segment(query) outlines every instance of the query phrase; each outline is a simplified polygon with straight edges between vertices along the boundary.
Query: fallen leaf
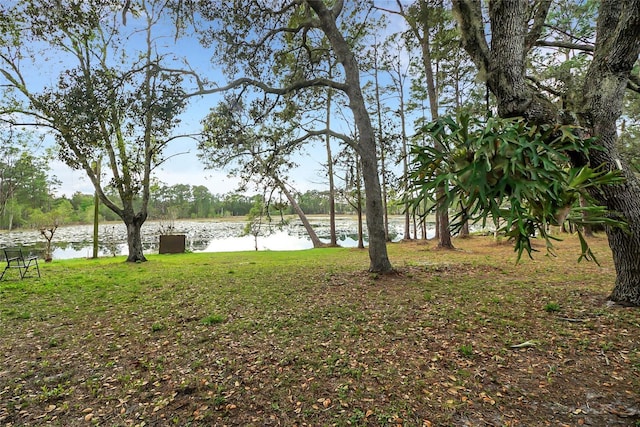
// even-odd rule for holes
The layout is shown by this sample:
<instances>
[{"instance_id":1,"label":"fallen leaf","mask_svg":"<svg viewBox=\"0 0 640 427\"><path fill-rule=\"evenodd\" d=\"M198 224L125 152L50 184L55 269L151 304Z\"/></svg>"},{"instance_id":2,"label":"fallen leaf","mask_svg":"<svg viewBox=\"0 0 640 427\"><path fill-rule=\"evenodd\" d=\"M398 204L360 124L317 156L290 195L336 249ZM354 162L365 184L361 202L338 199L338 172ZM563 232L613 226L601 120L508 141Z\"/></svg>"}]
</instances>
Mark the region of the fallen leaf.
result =
<instances>
[{"instance_id":1,"label":"fallen leaf","mask_svg":"<svg viewBox=\"0 0 640 427\"><path fill-rule=\"evenodd\" d=\"M511 345L510 348L515 349L531 347L534 347L538 345L538 342L535 340L529 340L519 344Z\"/></svg>"}]
</instances>

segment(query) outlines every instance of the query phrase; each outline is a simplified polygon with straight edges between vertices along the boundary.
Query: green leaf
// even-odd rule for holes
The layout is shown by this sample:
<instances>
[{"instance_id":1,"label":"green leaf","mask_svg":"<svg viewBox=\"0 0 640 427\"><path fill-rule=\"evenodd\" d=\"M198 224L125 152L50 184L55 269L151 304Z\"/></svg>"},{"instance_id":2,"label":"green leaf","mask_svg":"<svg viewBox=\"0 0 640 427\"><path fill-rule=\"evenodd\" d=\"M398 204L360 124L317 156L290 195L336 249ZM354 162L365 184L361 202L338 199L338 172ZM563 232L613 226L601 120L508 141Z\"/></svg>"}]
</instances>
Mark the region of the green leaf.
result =
<instances>
[{"instance_id":1,"label":"green leaf","mask_svg":"<svg viewBox=\"0 0 640 427\"><path fill-rule=\"evenodd\" d=\"M595 205L590 193L607 185L617 184L624 179L618 171L599 171L589 167L571 168L567 166L570 152L586 153L596 148L594 138L580 139L579 129L571 126L528 126L522 118L503 119L490 117L484 123L474 117L459 116L456 121L451 117L443 117L424 128L432 131L432 136L440 138L447 149L440 151L432 147L416 149L410 176L415 180L406 186L420 199L442 187L444 194L440 201L450 207L461 201L466 208L464 215L454 216L461 220L452 222L452 231L456 232L465 219L481 223L505 221L501 231L513 240L519 261L525 250L530 257L533 251L530 239L538 236L546 241L548 253L553 254L553 238L545 230L548 224L558 225L565 220L576 226L589 223L624 228L624 223L604 208ZM588 249L583 249L580 259L594 259ZM592 204L587 207L580 207L577 202L581 196ZM413 205L420 206L419 200Z\"/></svg>"}]
</instances>

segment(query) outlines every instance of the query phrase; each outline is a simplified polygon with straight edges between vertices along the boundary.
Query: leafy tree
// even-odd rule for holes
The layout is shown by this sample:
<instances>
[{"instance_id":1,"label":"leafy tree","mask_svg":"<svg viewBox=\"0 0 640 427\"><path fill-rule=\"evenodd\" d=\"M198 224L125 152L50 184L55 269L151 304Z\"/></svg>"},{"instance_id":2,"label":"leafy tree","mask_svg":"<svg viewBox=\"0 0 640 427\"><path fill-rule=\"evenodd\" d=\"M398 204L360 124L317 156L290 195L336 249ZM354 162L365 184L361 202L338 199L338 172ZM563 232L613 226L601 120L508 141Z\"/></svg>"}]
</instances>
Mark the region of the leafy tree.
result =
<instances>
[{"instance_id":1,"label":"leafy tree","mask_svg":"<svg viewBox=\"0 0 640 427\"><path fill-rule=\"evenodd\" d=\"M317 235L286 184L286 171L293 167L289 157L301 141L292 137L291 124L280 123L274 119L262 123L264 119L259 111L263 110L262 102L256 103L247 114L243 114L243 107L239 100L231 98L231 105L227 102L221 104L205 119L203 133L205 140L200 144L201 158L210 166L225 167L236 166L231 173L241 178L241 186L245 187L252 179L266 190L277 189L286 197L303 224L315 248L325 246ZM265 203L269 204L271 200L268 198ZM284 118L291 119L287 113Z\"/></svg>"},{"instance_id":2,"label":"leafy tree","mask_svg":"<svg viewBox=\"0 0 640 427\"><path fill-rule=\"evenodd\" d=\"M253 201L245 195L240 193L228 193L223 197L222 204L223 213L228 213L232 216L236 216L247 215L253 205Z\"/></svg>"},{"instance_id":3,"label":"leafy tree","mask_svg":"<svg viewBox=\"0 0 640 427\"><path fill-rule=\"evenodd\" d=\"M115 213L126 225L129 250L127 261L145 261L140 230L147 217L151 173L153 169L164 161L162 153L167 144L177 137L172 133L178 122L178 115L185 105L181 73L166 68L167 58L160 53L156 36L165 3L158 1L128 1L123 17L129 11L134 17L129 23L135 27L127 34L125 26L119 22L121 2L108 0L92 2L45 0L34 0L3 7L2 24L7 30L0 44L0 70L10 94L0 112L0 117L13 124L21 120L30 120L29 124L49 128L55 136L61 159L72 168L84 170L92 182L103 205ZM30 79L30 68L38 67L42 59L37 50L42 47L46 48L45 58L62 57L71 68L62 68L56 84L39 89L40 82ZM105 157L115 198L109 196L93 166L94 162ZM127 40L137 40L139 49L127 44Z\"/></svg>"},{"instance_id":4,"label":"leafy tree","mask_svg":"<svg viewBox=\"0 0 640 427\"><path fill-rule=\"evenodd\" d=\"M212 43L216 42L216 58L225 64L228 75L236 77L241 69L247 75L235 79L227 86L208 88L203 84L197 94L213 93L232 87L243 87L252 86L275 96L293 94L299 91L319 86L330 87L346 95L353 118L359 132L359 140L352 140L336 133L332 134L354 147L361 157L363 177L365 181L367 221L369 233L370 271L386 272L392 269L387 252L383 219L383 208L379 177L375 135L363 96L358 62L351 45L340 26L340 22L352 24L361 29L365 27L364 17L370 2L349 2L337 1L330 7L320 0L290 0L278 3L244 0L231 4L203 3L200 12L204 18L212 22L212 30L207 32L205 39ZM327 49L319 49L315 41L325 38L342 67L344 80L330 79L323 70L317 70L318 59ZM291 59L291 52L296 52L298 74L281 76L272 71L281 69L280 62ZM311 132L317 136L321 132ZM231 40L238 43L226 43Z\"/></svg>"},{"instance_id":5,"label":"leafy tree","mask_svg":"<svg viewBox=\"0 0 640 427\"><path fill-rule=\"evenodd\" d=\"M265 204L263 200L258 197L255 201L249 212L247 216L247 223L246 223L243 231L244 235L249 235L253 236L254 240L254 247L255 251L258 251L258 238L263 232L263 223L265 216Z\"/></svg>"},{"instance_id":6,"label":"leafy tree","mask_svg":"<svg viewBox=\"0 0 640 427\"><path fill-rule=\"evenodd\" d=\"M400 140L399 161L402 165L402 183L407 182L409 170L408 161L408 142L407 117L409 113L405 97L408 90L408 69L403 67L400 55L398 54L386 59L388 73L391 78L393 87L398 100L397 116L400 121ZM410 210L408 205L404 205L404 239L407 240L411 239L410 230ZM396 52L407 52L405 43L398 40L398 43L394 43L397 47Z\"/></svg>"},{"instance_id":7,"label":"leafy tree","mask_svg":"<svg viewBox=\"0 0 640 427\"><path fill-rule=\"evenodd\" d=\"M197 218L209 218L215 211L215 201L208 188L202 185L192 186L191 192L193 198L191 216Z\"/></svg>"},{"instance_id":8,"label":"leafy tree","mask_svg":"<svg viewBox=\"0 0 640 427\"><path fill-rule=\"evenodd\" d=\"M437 58L434 58L433 49L433 35L438 28L443 34L441 22L446 18L446 13L441 1L418 0L406 8L400 0L396 0L396 10L384 9L389 12L402 16L410 28L406 39L415 41L420 48L422 71L425 77L425 84L431 120L436 120L439 115L439 95L440 89L436 80ZM449 226L449 219L447 210L443 207L436 211L436 237L438 241L438 246L444 248L453 248ZM444 147L439 147L436 140L436 148L444 151ZM439 191L442 196L442 187Z\"/></svg>"},{"instance_id":9,"label":"leafy tree","mask_svg":"<svg viewBox=\"0 0 640 427\"><path fill-rule=\"evenodd\" d=\"M631 73L640 53L640 2L636 0L606 0L599 2L597 15L595 45L589 45L573 39L569 43L564 40L545 39L543 31L552 4L550 0L531 3L522 1L489 2L486 10L489 24L486 24L481 2L473 0L453 0L453 10L459 24L463 45L496 98L499 115L503 117L521 116L531 125L576 123L584 127L586 137L595 136L596 142L588 152L575 152L570 161L574 167L589 166L598 170L620 170L625 178L625 182L591 191L591 197L627 224L627 231L616 227L606 227L617 273L616 283L610 299L623 304L640 305L640 229L640 183L619 153L618 147L617 122L621 115L625 92L628 87L633 89L634 78ZM558 46L571 49L590 50L592 54L580 93L570 109L539 88L529 84L527 80L527 59L534 46ZM491 30L491 38L487 39L486 30Z\"/></svg>"},{"instance_id":10,"label":"leafy tree","mask_svg":"<svg viewBox=\"0 0 640 427\"><path fill-rule=\"evenodd\" d=\"M0 148L0 226L10 229L27 224L28 220L27 214L37 208L48 210L51 206L51 193L55 184L55 180L49 176L50 169L47 155L37 157L28 149L28 145L33 144L32 135L25 132L19 132L15 129L10 129L2 134L3 138Z\"/></svg>"},{"instance_id":11,"label":"leafy tree","mask_svg":"<svg viewBox=\"0 0 640 427\"><path fill-rule=\"evenodd\" d=\"M384 70L383 47L376 38L373 45L368 49L369 53L368 58L370 62L369 66L373 77L371 84L366 85L371 87L371 93L369 102L374 120L374 126L377 136L378 149L380 165L380 174L385 233L387 241L390 241L387 203L388 179L389 174L388 165L389 161L388 157L392 150L384 132L383 114L388 113L388 109L382 102L382 94L388 90L387 86L382 85L380 77ZM369 98L365 92L365 100Z\"/></svg>"},{"instance_id":12,"label":"leafy tree","mask_svg":"<svg viewBox=\"0 0 640 427\"><path fill-rule=\"evenodd\" d=\"M337 166L344 171L343 186L341 190L341 194L348 204L355 210L357 217L357 224L358 248L364 248L363 231L363 206L362 177L360 160L356 152L347 145L337 159L339 159Z\"/></svg>"}]
</instances>

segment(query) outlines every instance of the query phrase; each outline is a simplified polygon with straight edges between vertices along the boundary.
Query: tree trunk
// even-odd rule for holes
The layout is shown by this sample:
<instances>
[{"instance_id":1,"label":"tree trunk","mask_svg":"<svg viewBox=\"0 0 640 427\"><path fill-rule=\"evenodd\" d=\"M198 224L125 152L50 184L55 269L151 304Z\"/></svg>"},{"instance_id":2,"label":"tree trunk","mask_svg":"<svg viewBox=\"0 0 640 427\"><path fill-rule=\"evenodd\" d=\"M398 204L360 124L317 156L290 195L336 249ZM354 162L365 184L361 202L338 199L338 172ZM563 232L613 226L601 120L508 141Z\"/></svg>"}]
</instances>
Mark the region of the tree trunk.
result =
<instances>
[{"instance_id":1,"label":"tree trunk","mask_svg":"<svg viewBox=\"0 0 640 427\"><path fill-rule=\"evenodd\" d=\"M629 75L640 53L640 0L605 0L600 3L594 55L585 79L582 102L579 111L579 121L597 140L604 150L592 150L587 158L571 158L574 166L602 167L606 170L620 169L626 178L624 184L607 186L592 194L596 200L628 224L628 232L615 228L606 228L617 274L615 286L609 299L627 305L640 305L640 183L618 155L616 122L620 116ZM499 114L504 117L521 116L533 123L555 124L567 121L567 116L538 92L532 90L525 82L526 54L538 35L527 33L527 2L506 1L489 3L489 12L491 23L491 48L487 45L479 2L472 0L454 0L454 13L458 20L465 48L487 80L488 86L497 98ZM538 6L548 8L548 3L542 2Z\"/></svg>"},{"instance_id":2,"label":"tree trunk","mask_svg":"<svg viewBox=\"0 0 640 427\"><path fill-rule=\"evenodd\" d=\"M283 182L277 179L277 184L281 191L282 191L301 221L306 231L312 242L314 248L324 247L328 246L320 240L315 231L308 220L304 212L300 207L296 200L286 187Z\"/></svg>"},{"instance_id":3,"label":"tree trunk","mask_svg":"<svg viewBox=\"0 0 640 427\"><path fill-rule=\"evenodd\" d=\"M364 248L363 231L363 216L362 201L361 180L361 176L359 159L356 159L356 194L357 198L356 201L357 223L357 228L358 242L357 246L360 250Z\"/></svg>"},{"instance_id":4,"label":"tree trunk","mask_svg":"<svg viewBox=\"0 0 640 427\"><path fill-rule=\"evenodd\" d=\"M462 225L461 229L460 230L459 237L465 239L470 237L469 221L465 220Z\"/></svg>"},{"instance_id":5,"label":"tree trunk","mask_svg":"<svg viewBox=\"0 0 640 427\"><path fill-rule=\"evenodd\" d=\"M141 228L146 218L138 214L136 215L132 215L122 220L125 222L127 233L128 255L126 262L143 262L147 261L146 257L144 256L141 235Z\"/></svg>"},{"instance_id":6,"label":"tree trunk","mask_svg":"<svg viewBox=\"0 0 640 427\"><path fill-rule=\"evenodd\" d=\"M335 189L333 165L333 160L331 146L330 128L332 93L332 89L327 87L327 103L326 126L327 132L325 138L325 143L327 155L327 171L329 183L329 209L330 231L330 246L337 246L336 226L335 219ZM332 70L330 67L329 72L329 78L332 78Z\"/></svg>"},{"instance_id":7,"label":"tree trunk","mask_svg":"<svg viewBox=\"0 0 640 427\"><path fill-rule=\"evenodd\" d=\"M333 10L329 10L322 0L305 0L318 16L321 28L327 37L338 58L344 69L346 83L345 91L349 99L349 105L354 117L360 138L354 147L360 155L361 159L366 201L366 219L369 237L369 251L370 265L369 270L373 272L390 272L392 268L387 251L384 224L384 214L378 170L377 154L374 132L361 90L359 70L358 65L349 45L337 27Z\"/></svg>"},{"instance_id":8,"label":"tree trunk","mask_svg":"<svg viewBox=\"0 0 640 427\"><path fill-rule=\"evenodd\" d=\"M99 252L99 207L100 201L98 193L94 191L94 204L93 227L93 243L92 258L97 260ZM100 173L101 161L96 161L95 165L96 175L100 178Z\"/></svg>"},{"instance_id":9,"label":"tree trunk","mask_svg":"<svg viewBox=\"0 0 640 427\"><path fill-rule=\"evenodd\" d=\"M446 205L442 205L436 212L438 219L438 226L439 232L438 247L446 249L454 249L451 238L451 235L449 221L448 209Z\"/></svg>"},{"instance_id":10,"label":"tree trunk","mask_svg":"<svg viewBox=\"0 0 640 427\"><path fill-rule=\"evenodd\" d=\"M378 76L379 72L378 55L378 47L377 42L374 48L374 83L375 87L376 115L378 127L378 142L380 150L380 172L382 188L382 201L384 216L384 225L386 240L390 242L388 213L387 200L387 182L386 149L383 136L382 109L380 98L380 88Z\"/></svg>"},{"instance_id":11,"label":"tree trunk","mask_svg":"<svg viewBox=\"0 0 640 427\"><path fill-rule=\"evenodd\" d=\"M612 252L617 275L614 289L609 299L622 304L640 306L640 184L636 176L624 162L617 149L617 130L616 123L620 116L629 75L640 54L640 0L630 1L625 6L623 1L605 1L601 4L597 27L596 45L593 59L588 70L584 88L584 99L580 116L582 124L587 127L605 149L590 151L588 160L592 166L603 166L608 170L621 169L626 179L623 184L605 187L592 193L596 200L627 222L628 232L617 228L607 227L607 235ZM571 159L580 164L587 159Z\"/></svg>"},{"instance_id":12,"label":"tree trunk","mask_svg":"<svg viewBox=\"0 0 640 427\"><path fill-rule=\"evenodd\" d=\"M584 226L582 232L585 237L593 237L593 229L590 224L589 226L588 224ZM580 196L580 206L582 207L586 207L587 205L586 199L582 196ZM583 213L583 217L587 217L585 213Z\"/></svg>"},{"instance_id":13,"label":"tree trunk","mask_svg":"<svg viewBox=\"0 0 640 427\"><path fill-rule=\"evenodd\" d=\"M357 233L358 239L357 248L362 249L364 249L363 230L363 221L362 206L360 201L358 201L357 216Z\"/></svg>"},{"instance_id":14,"label":"tree trunk","mask_svg":"<svg viewBox=\"0 0 640 427\"><path fill-rule=\"evenodd\" d=\"M404 100L404 78L400 69L400 65L398 65L397 87L399 98L399 113L401 128L401 150L403 173L403 181L408 183L409 170L408 159L409 155L408 150L406 124L406 118ZM407 199L404 206L405 211L404 214L404 240L411 240L410 229L410 209L409 202Z\"/></svg>"},{"instance_id":15,"label":"tree trunk","mask_svg":"<svg viewBox=\"0 0 640 427\"><path fill-rule=\"evenodd\" d=\"M430 28L428 19L422 19L423 31L421 37L418 37L421 47L423 64L425 71L430 110L432 120L436 120L439 116L438 109L438 102L436 84L434 75L431 55L430 36ZM443 204L436 211L437 224L436 233L439 248L454 249L451 239L448 211L447 207ZM435 148L440 151L445 150L440 143L436 142ZM444 187L437 189L437 191L441 196L444 192ZM427 6L425 2L421 1L421 8L426 10ZM419 36L419 31L414 28L414 33Z\"/></svg>"}]
</instances>

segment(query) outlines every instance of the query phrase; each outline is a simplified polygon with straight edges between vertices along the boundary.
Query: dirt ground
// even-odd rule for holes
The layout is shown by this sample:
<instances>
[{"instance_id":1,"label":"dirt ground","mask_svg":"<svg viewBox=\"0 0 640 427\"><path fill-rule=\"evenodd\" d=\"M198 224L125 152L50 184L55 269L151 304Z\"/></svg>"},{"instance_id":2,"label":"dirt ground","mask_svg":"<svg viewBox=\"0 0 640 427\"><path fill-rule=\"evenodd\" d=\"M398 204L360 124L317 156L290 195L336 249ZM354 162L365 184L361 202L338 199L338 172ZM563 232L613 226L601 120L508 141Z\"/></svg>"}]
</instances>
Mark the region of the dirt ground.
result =
<instances>
[{"instance_id":1,"label":"dirt ground","mask_svg":"<svg viewBox=\"0 0 640 427\"><path fill-rule=\"evenodd\" d=\"M371 274L337 260L334 267L290 269L276 277L260 276L259 266L246 262L220 283L159 283L135 294L103 294L111 303L99 307L81 302L101 295L87 294L75 301L46 285L28 288L24 283L0 284L2 311L0 353L0 424L7 426L73 425L132 426L561 426L640 426L640 311L606 304L615 277L604 239L597 241L602 265L577 262L576 241L559 242L557 259L542 254L515 266L511 246L495 244L491 239L476 238L456 242L457 252L438 251L431 244L401 243L389 249L398 271L388 275ZM23 305L38 298L48 301L50 311L25 316ZM223 317L201 315L205 303L225 308Z\"/></svg>"}]
</instances>

